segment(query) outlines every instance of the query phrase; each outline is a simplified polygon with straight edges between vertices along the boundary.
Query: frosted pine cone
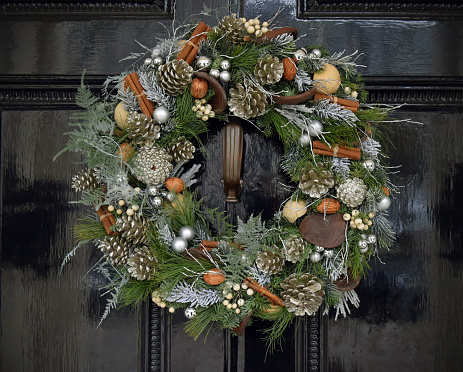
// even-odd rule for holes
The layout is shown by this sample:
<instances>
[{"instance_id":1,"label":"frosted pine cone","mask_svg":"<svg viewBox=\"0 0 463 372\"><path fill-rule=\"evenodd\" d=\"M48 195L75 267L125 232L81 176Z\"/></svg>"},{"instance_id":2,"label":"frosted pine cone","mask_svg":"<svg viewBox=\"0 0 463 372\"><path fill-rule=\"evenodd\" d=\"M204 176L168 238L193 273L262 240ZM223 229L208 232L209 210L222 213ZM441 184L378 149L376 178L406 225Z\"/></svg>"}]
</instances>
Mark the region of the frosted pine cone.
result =
<instances>
[{"instance_id":1,"label":"frosted pine cone","mask_svg":"<svg viewBox=\"0 0 463 372\"><path fill-rule=\"evenodd\" d=\"M316 313L322 302L324 294L324 291L321 284L316 277L309 273L301 274L298 278L296 272L285 279L281 284L283 290L280 294L288 311L295 313L296 316L312 315Z\"/></svg>"},{"instance_id":2,"label":"frosted pine cone","mask_svg":"<svg viewBox=\"0 0 463 372\"><path fill-rule=\"evenodd\" d=\"M169 147L168 151L173 157L176 162L182 161L186 162L194 158L195 146L188 140L184 136L180 136L174 144Z\"/></svg>"},{"instance_id":3,"label":"frosted pine cone","mask_svg":"<svg viewBox=\"0 0 463 372\"><path fill-rule=\"evenodd\" d=\"M127 262L129 266L128 271L132 277L138 280L146 280L151 278L154 273L155 269L155 260L151 254L148 248L144 246L140 248L136 248L134 252L130 257Z\"/></svg>"},{"instance_id":4,"label":"frosted pine cone","mask_svg":"<svg viewBox=\"0 0 463 372\"><path fill-rule=\"evenodd\" d=\"M265 94L256 88L248 86L247 90L242 84L238 83L235 88L231 88L229 92L231 97L228 102L229 107L231 112L235 115L242 118L247 119L255 117L261 113L265 111L266 105L267 103Z\"/></svg>"},{"instance_id":5,"label":"frosted pine cone","mask_svg":"<svg viewBox=\"0 0 463 372\"><path fill-rule=\"evenodd\" d=\"M135 112L130 112L127 118L127 125L128 135L134 144L142 145L147 146L152 146L155 142L160 136L160 127L152 118L148 118L147 115L141 113Z\"/></svg>"},{"instance_id":6,"label":"frosted pine cone","mask_svg":"<svg viewBox=\"0 0 463 372\"><path fill-rule=\"evenodd\" d=\"M157 74L158 83L169 95L176 96L182 94L184 90L192 81L193 69L188 63L183 60L174 60L159 67Z\"/></svg>"},{"instance_id":7,"label":"frosted pine cone","mask_svg":"<svg viewBox=\"0 0 463 372\"><path fill-rule=\"evenodd\" d=\"M94 169L87 169L81 171L76 175L72 177L72 187L77 191L85 191L100 188L101 186L97 179L96 174Z\"/></svg>"},{"instance_id":8,"label":"frosted pine cone","mask_svg":"<svg viewBox=\"0 0 463 372\"><path fill-rule=\"evenodd\" d=\"M145 219L136 213L131 216L127 215L123 216L117 220L117 225L122 238L124 238L128 241L135 245L143 243L146 239L145 228Z\"/></svg>"},{"instance_id":9,"label":"frosted pine cone","mask_svg":"<svg viewBox=\"0 0 463 372\"><path fill-rule=\"evenodd\" d=\"M283 75L283 63L279 61L278 57L274 57L267 55L264 59L260 59L255 66L254 73L258 82L263 85L272 84L276 83L280 81Z\"/></svg>"},{"instance_id":10,"label":"frosted pine cone","mask_svg":"<svg viewBox=\"0 0 463 372\"><path fill-rule=\"evenodd\" d=\"M110 236L112 237L107 237L99 242L98 248L102 251L106 259L110 262L115 265L125 265L129 256L130 252L131 244L126 240L118 236Z\"/></svg>"},{"instance_id":11,"label":"frosted pine cone","mask_svg":"<svg viewBox=\"0 0 463 372\"><path fill-rule=\"evenodd\" d=\"M309 165L301 172L299 187L303 193L307 194L314 198L318 198L327 193L330 188L334 186L334 180L331 172L326 170L320 169L318 170Z\"/></svg>"},{"instance_id":12,"label":"frosted pine cone","mask_svg":"<svg viewBox=\"0 0 463 372\"><path fill-rule=\"evenodd\" d=\"M340 201L353 208L358 206L364 201L367 191L367 187L363 181L358 177L348 179L343 183L336 186L337 197Z\"/></svg>"},{"instance_id":13,"label":"frosted pine cone","mask_svg":"<svg viewBox=\"0 0 463 372\"><path fill-rule=\"evenodd\" d=\"M294 235L287 239L283 243L283 252L287 260L293 263L297 263L303 257L307 244L303 238Z\"/></svg>"},{"instance_id":14,"label":"frosted pine cone","mask_svg":"<svg viewBox=\"0 0 463 372\"><path fill-rule=\"evenodd\" d=\"M133 159L133 171L136 178L149 185L156 185L164 183L169 176L173 168L171 162L173 157L167 153L163 148L155 147L152 148L142 147Z\"/></svg>"},{"instance_id":15,"label":"frosted pine cone","mask_svg":"<svg viewBox=\"0 0 463 372\"><path fill-rule=\"evenodd\" d=\"M232 14L232 16L226 16L220 21L216 27L222 32L228 40L234 43L238 43L243 41L244 28L243 24L240 19L236 19L236 14Z\"/></svg>"},{"instance_id":16,"label":"frosted pine cone","mask_svg":"<svg viewBox=\"0 0 463 372\"><path fill-rule=\"evenodd\" d=\"M259 270L263 272L268 274L273 275L279 272L282 268L284 264L284 257L279 253L271 251L262 251L259 252L256 260L256 264Z\"/></svg>"}]
</instances>

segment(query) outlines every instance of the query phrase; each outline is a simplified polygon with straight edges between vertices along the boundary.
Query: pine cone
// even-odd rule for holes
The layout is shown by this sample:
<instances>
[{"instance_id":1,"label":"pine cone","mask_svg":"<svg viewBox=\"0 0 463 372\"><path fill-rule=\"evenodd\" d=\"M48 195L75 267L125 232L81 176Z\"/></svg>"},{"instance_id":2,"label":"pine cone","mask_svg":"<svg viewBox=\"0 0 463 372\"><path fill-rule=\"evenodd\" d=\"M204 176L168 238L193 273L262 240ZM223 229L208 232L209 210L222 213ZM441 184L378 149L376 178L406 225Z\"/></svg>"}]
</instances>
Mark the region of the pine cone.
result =
<instances>
[{"instance_id":1,"label":"pine cone","mask_svg":"<svg viewBox=\"0 0 463 372\"><path fill-rule=\"evenodd\" d=\"M299 187L303 193L307 194L314 198L318 198L327 193L330 188L334 186L334 180L331 172L326 170L320 169L320 164L318 170L314 168L310 165L307 165L300 175L300 179Z\"/></svg>"},{"instance_id":2,"label":"pine cone","mask_svg":"<svg viewBox=\"0 0 463 372\"><path fill-rule=\"evenodd\" d=\"M263 272L268 274L273 275L279 272L282 268L284 264L284 256L279 253L271 251L262 251L259 252L256 260L256 264L259 270Z\"/></svg>"},{"instance_id":3,"label":"pine cone","mask_svg":"<svg viewBox=\"0 0 463 372\"><path fill-rule=\"evenodd\" d=\"M276 83L280 81L283 75L284 68L283 67L283 63L279 61L278 57L274 57L267 55L264 59L260 59L255 66L254 73L258 82L263 85Z\"/></svg>"},{"instance_id":4,"label":"pine cone","mask_svg":"<svg viewBox=\"0 0 463 372\"><path fill-rule=\"evenodd\" d=\"M229 107L231 112L235 115L242 118L247 119L255 117L259 114L265 111L266 105L266 97L264 93L252 86L247 86L247 91L242 84L238 83L235 88L231 88L229 92L231 97L228 102Z\"/></svg>"},{"instance_id":5,"label":"pine cone","mask_svg":"<svg viewBox=\"0 0 463 372\"><path fill-rule=\"evenodd\" d=\"M72 177L72 187L77 191L85 191L100 188L101 186L97 179L94 169L85 169L87 170L82 170L76 175Z\"/></svg>"},{"instance_id":6,"label":"pine cone","mask_svg":"<svg viewBox=\"0 0 463 372\"><path fill-rule=\"evenodd\" d=\"M169 176L173 168L172 164L170 163L172 160L172 156L168 154L164 148L154 147L150 148L142 147L133 159L133 171L136 178L149 185L156 185L164 183Z\"/></svg>"},{"instance_id":7,"label":"pine cone","mask_svg":"<svg viewBox=\"0 0 463 372\"><path fill-rule=\"evenodd\" d=\"M116 236L110 236L112 237L107 237L99 242L98 248L102 251L106 259L115 265L126 265L128 257L130 253L131 244L123 238Z\"/></svg>"},{"instance_id":8,"label":"pine cone","mask_svg":"<svg viewBox=\"0 0 463 372\"><path fill-rule=\"evenodd\" d=\"M298 316L308 315L312 315L316 313L322 302L324 294L324 291L321 284L316 277L309 273L302 274L297 278L297 272L284 279L280 286L284 289L280 294L288 311L294 313Z\"/></svg>"},{"instance_id":9,"label":"pine cone","mask_svg":"<svg viewBox=\"0 0 463 372\"><path fill-rule=\"evenodd\" d=\"M243 41L244 28L243 24L240 19L236 19L236 14L232 14L232 16L226 16L220 21L216 27L222 32L228 40L234 43L239 43Z\"/></svg>"},{"instance_id":10,"label":"pine cone","mask_svg":"<svg viewBox=\"0 0 463 372\"><path fill-rule=\"evenodd\" d=\"M367 190L367 187L363 181L359 178L355 177L355 178L348 179L343 183L336 186L337 196L338 199L350 207L357 207L362 203L365 198Z\"/></svg>"},{"instance_id":11,"label":"pine cone","mask_svg":"<svg viewBox=\"0 0 463 372\"><path fill-rule=\"evenodd\" d=\"M126 118L128 135L134 144L143 145L148 147L152 146L155 142L160 136L160 126L156 124L155 120L147 117L147 115L140 113L131 111Z\"/></svg>"},{"instance_id":12,"label":"pine cone","mask_svg":"<svg viewBox=\"0 0 463 372\"><path fill-rule=\"evenodd\" d=\"M168 151L172 156L176 162L182 161L186 162L194 158L195 147L192 143L183 136L182 136L177 139L175 144L171 145Z\"/></svg>"},{"instance_id":13,"label":"pine cone","mask_svg":"<svg viewBox=\"0 0 463 372\"><path fill-rule=\"evenodd\" d=\"M143 246L144 247L136 248L134 252L128 260L128 271L132 277L138 280L143 280L150 279L154 273L155 269L155 260L147 247Z\"/></svg>"},{"instance_id":14,"label":"pine cone","mask_svg":"<svg viewBox=\"0 0 463 372\"><path fill-rule=\"evenodd\" d=\"M290 261L294 263L298 262L303 256L305 250L307 246L307 244L303 238L294 235L287 239L283 243L283 252L285 256L286 260Z\"/></svg>"},{"instance_id":15,"label":"pine cone","mask_svg":"<svg viewBox=\"0 0 463 372\"><path fill-rule=\"evenodd\" d=\"M125 215L117 220L117 225L122 238L124 238L128 241L135 245L143 243L146 239L145 228L145 219L136 213L131 216Z\"/></svg>"},{"instance_id":16,"label":"pine cone","mask_svg":"<svg viewBox=\"0 0 463 372\"><path fill-rule=\"evenodd\" d=\"M192 79L193 69L188 63L183 60L174 60L159 67L157 74L158 82L161 87L169 94L173 96L177 96L183 93L184 89L191 83Z\"/></svg>"}]
</instances>

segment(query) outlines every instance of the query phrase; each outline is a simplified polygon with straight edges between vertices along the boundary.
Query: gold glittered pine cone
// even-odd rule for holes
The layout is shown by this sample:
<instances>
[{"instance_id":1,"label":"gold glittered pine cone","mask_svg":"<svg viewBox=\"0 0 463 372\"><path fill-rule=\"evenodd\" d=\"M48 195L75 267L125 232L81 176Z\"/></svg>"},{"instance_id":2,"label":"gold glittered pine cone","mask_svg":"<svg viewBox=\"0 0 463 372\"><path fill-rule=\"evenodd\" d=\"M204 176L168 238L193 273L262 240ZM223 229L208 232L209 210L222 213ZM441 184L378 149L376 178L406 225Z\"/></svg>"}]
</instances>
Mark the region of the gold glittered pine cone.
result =
<instances>
[{"instance_id":1,"label":"gold glittered pine cone","mask_svg":"<svg viewBox=\"0 0 463 372\"><path fill-rule=\"evenodd\" d=\"M135 249L133 253L130 257L127 262L128 266L128 271L132 277L138 280L146 280L150 279L153 275L155 271L155 266L156 262L154 258L147 247L143 246Z\"/></svg>"},{"instance_id":2,"label":"gold glittered pine cone","mask_svg":"<svg viewBox=\"0 0 463 372\"><path fill-rule=\"evenodd\" d=\"M78 191L86 191L94 189L101 188L102 186L98 181L94 169L83 169L76 175L72 177L72 183L71 187Z\"/></svg>"},{"instance_id":3,"label":"gold glittered pine cone","mask_svg":"<svg viewBox=\"0 0 463 372\"><path fill-rule=\"evenodd\" d=\"M307 249L307 244L305 240L299 236L293 235L287 239L283 243L283 252L285 256L286 260L293 262L291 263L296 263L300 261L304 254L306 247Z\"/></svg>"},{"instance_id":4,"label":"gold glittered pine cone","mask_svg":"<svg viewBox=\"0 0 463 372\"><path fill-rule=\"evenodd\" d=\"M341 184L336 186L337 198L342 202L352 208L359 206L364 200L366 196L367 191L367 187L361 178L353 177L355 178L350 178Z\"/></svg>"},{"instance_id":5,"label":"gold glittered pine cone","mask_svg":"<svg viewBox=\"0 0 463 372\"><path fill-rule=\"evenodd\" d=\"M229 93L231 98L227 101L231 112L236 116L246 119L255 117L261 113L265 111L267 102L265 94L261 91L255 87L248 85L247 90L243 85L239 83L234 87L230 89Z\"/></svg>"},{"instance_id":6,"label":"gold glittered pine cone","mask_svg":"<svg viewBox=\"0 0 463 372\"><path fill-rule=\"evenodd\" d=\"M305 273L297 276L297 273L293 273L280 284L283 290L280 294L285 306L289 312L293 312L297 316L312 315L316 313L322 303L324 292L322 285L315 276L309 273Z\"/></svg>"},{"instance_id":7,"label":"gold glittered pine cone","mask_svg":"<svg viewBox=\"0 0 463 372\"><path fill-rule=\"evenodd\" d=\"M334 185L334 181L332 173L329 171L322 169L322 164L319 164L319 169L314 168L313 166L309 164L302 171L299 180L300 181L299 186L302 192L314 198L318 198L327 193Z\"/></svg>"},{"instance_id":8,"label":"gold glittered pine cone","mask_svg":"<svg viewBox=\"0 0 463 372\"><path fill-rule=\"evenodd\" d=\"M256 264L259 270L263 272L268 274L273 275L281 271L285 261L283 255L277 252L269 251L262 251L257 254Z\"/></svg>"},{"instance_id":9,"label":"gold glittered pine cone","mask_svg":"<svg viewBox=\"0 0 463 372\"><path fill-rule=\"evenodd\" d=\"M119 229L118 230L122 238L124 238L128 241L135 245L140 244L145 242L146 238L145 223L145 219L137 213L130 216L128 215L124 215L117 219L116 223Z\"/></svg>"},{"instance_id":10,"label":"gold glittered pine cone","mask_svg":"<svg viewBox=\"0 0 463 372\"><path fill-rule=\"evenodd\" d=\"M183 60L174 60L172 61L160 66L157 73L157 77L159 85L170 95L175 96L182 94L184 90L192 81L193 69L188 63Z\"/></svg>"},{"instance_id":11,"label":"gold glittered pine cone","mask_svg":"<svg viewBox=\"0 0 463 372\"><path fill-rule=\"evenodd\" d=\"M131 111L126 118L128 135L134 145L135 144L147 146L152 146L155 142L160 136L160 126L156 124L155 120L142 113L135 112Z\"/></svg>"},{"instance_id":12,"label":"gold glittered pine cone","mask_svg":"<svg viewBox=\"0 0 463 372\"><path fill-rule=\"evenodd\" d=\"M232 14L231 16L226 16L220 21L216 27L220 30L223 35L225 35L226 39L234 43L238 43L243 42L243 35L245 34L245 30L243 24L240 19L236 19L236 14Z\"/></svg>"},{"instance_id":13,"label":"gold glittered pine cone","mask_svg":"<svg viewBox=\"0 0 463 372\"><path fill-rule=\"evenodd\" d=\"M256 64L254 71L255 76L258 82L263 85L267 85L276 83L280 81L283 75L284 70L283 63L279 61L278 57L273 57L268 55L264 58L259 60Z\"/></svg>"},{"instance_id":14,"label":"gold glittered pine cone","mask_svg":"<svg viewBox=\"0 0 463 372\"><path fill-rule=\"evenodd\" d=\"M115 265L125 265L130 254L130 250L133 245L125 239L119 236L109 236L104 239L100 241L98 247L103 253L106 259L110 262Z\"/></svg>"},{"instance_id":15,"label":"gold glittered pine cone","mask_svg":"<svg viewBox=\"0 0 463 372\"><path fill-rule=\"evenodd\" d=\"M186 162L194 158L195 147L191 141L187 140L183 135L177 139L177 141L168 148L168 151L172 156L176 162L182 161Z\"/></svg>"},{"instance_id":16,"label":"gold glittered pine cone","mask_svg":"<svg viewBox=\"0 0 463 372\"><path fill-rule=\"evenodd\" d=\"M172 162L172 156L164 149L156 146L151 148L146 147L142 147L133 158L132 163L134 176L139 180L149 185L156 185L163 184L168 177L173 168Z\"/></svg>"}]
</instances>

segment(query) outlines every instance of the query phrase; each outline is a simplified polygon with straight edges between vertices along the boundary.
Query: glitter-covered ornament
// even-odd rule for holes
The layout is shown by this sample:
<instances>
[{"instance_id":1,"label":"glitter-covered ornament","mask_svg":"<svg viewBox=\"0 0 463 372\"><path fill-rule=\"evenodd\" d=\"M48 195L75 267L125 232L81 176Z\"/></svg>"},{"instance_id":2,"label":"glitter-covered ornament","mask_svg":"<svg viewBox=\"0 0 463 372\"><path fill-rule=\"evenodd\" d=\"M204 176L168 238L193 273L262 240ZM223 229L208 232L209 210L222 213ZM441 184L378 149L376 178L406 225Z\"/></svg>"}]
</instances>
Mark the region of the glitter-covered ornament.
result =
<instances>
[{"instance_id":1,"label":"glitter-covered ornament","mask_svg":"<svg viewBox=\"0 0 463 372\"><path fill-rule=\"evenodd\" d=\"M317 169L308 164L302 171L299 180L300 181L299 186L302 192L314 198L318 198L327 193L329 189L334 186L334 181L333 176L331 172L320 168Z\"/></svg>"},{"instance_id":2,"label":"glitter-covered ornament","mask_svg":"<svg viewBox=\"0 0 463 372\"><path fill-rule=\"evenodd\" d=\"M193 69L188 63L183 60L174 60L159 67L157 74L158 82L161 87L171 96L177 96L183 93L184 89L192 82Z\"/></svg>"},{"instance_id":3,"label":"glitter-covered ornament","mask_svg":"<svg viewBox=\"0 0 463 372\"><path fill-rule=\"evenodd\" d=\"M309 273L305 273L298 276L295 272L285 279L281 284L283 290L280 294L288 311L295 313L296 316L312 315L316 313L322 302L324 294L324 291L321 284L316 277Z\"/></svg>"},{"instance_id":4,"label":"glitter-covered ornament","mask_svg":"<svg viewBox=\"0 0 463 372\"><path fill-rule=\"evenodd\" d=\"M307 248L307 243L302 238L295 235L293 235L287 239L283 243L283 252L285 256L286 260L290 261L293 263L297 263L303 257L305 249Z\"/></svg>"},{"instance_id":5,"label":"glitter-covered ornament","mask_svg":"<svg viewBox=\"0 0 463 372\"><path fill-rule=\"evenodd\" d=\"M106 259L110 262L115 265L123 265L127 264L127 260L129 256L132 245L125 239L118 236L110 236L112 237L107 237L99 242L98 247L103 253Z\"/></svg>"},{"instance_id":6,"label":"glitter-covered ornament","mask_svg":"<svg viewBox=\"0 0 463 372\"><path fill-rule=\"evenodd\" d=\"M94 169L83 169L76 175L72 177L72 187L77 191L85 191L94 189L101 188L102 185L98 182Z\"/></svg>"},{"instance_id":7,"label":"glitter-covered ornament","mask_svg":"<svg viewBox=\"0 0 463 372\"><path fill-rule=\"evenodd\" d=\"M155 142L160 136L160 126L156 124L155 120L142 113L134 112L130 112L126 119L127 125L126 130L128 131L128 135L134 145L135 144L148 146L152 146Z\"/></svg>"},{"instance_id":8,"label":"glitter-covered ornament","mask_svg":"<svg viewBox=\"0 0 463 372\"><path fill-rule=\"evenodd\" d=\"M128 265L128 271L131 276L138 280L146 280L151 278L154 273L155 269L155 260L147 247L143 246L135 249L133 253L127 261Z\"/></svg>"},{"instance_id":9,"label":"glitter-covered ornament","mask_svg":"<svg viewBox=\"0 0 463 372\"><path fill-rule=\"evenodd\" d=\"M135 245L143 243L146 239L145 228L145 219L137 213L130 215L124 215L117 219L116 224L122 237L131 242Z\"/></svg>"},{"instance_id":10,"label":"glitter-covered ornament","mask_svg":"<svg viewBox=\"0 0 463 372\"><path fill-rule=\"evenodd\" d=\"M243 41L243 33L245 32L242 21L236 18L236 14L232 14L231 16L226 16L220 21L216 27L224 35L226 39L234 43L239 43Z\"/></svg>"},{"instance_id":11,"label":"glitter-covered ornament","mask_svg":"<svg viewBox=\"0 0 463 372\"><path fill-rule=\"evenodd\" d=\"M133 160L133 171L136 178L149 185L156 185L164 183L169 176L173 168L171 162L173 157L162 148L156 147L149 148L143 147L137 153Z\"/></svg>"},{"instance_id":12,"label":"glitter-covered ornament","mask_svg":"<svg viewBox=\"0 0 463 372\"><path fill-rule=\"evenodd\" d=\"M190 307L189 307L185 309L184 313L187 318L190 319L194 318L196 315L196 310L194 308Z\"/></svg>"},{"instance_id":13,"label":"glitter-covered ornament","mask_svg":"<svg viewBox=\"0 0 463 372\"><path fill-rule=\"evenodd\" d=\"M248 86L247 90L242 84L238 83L235 88L231 88L229 92L230 96L228 103L231 112L235 115L242 118L247 119L255 117L261 113L265 111L267 102L266 101L266 96L263 92L256 88L252 86Z\"/></svg>"},{"instance_id":14,"label":"glitter-covered ornament","mask_svg":"<svg viewBox=\"0 0 463 372\"><path fill-rule=\"evenodd\" d=\"M272 84L276 83L280 81L283 75L284 68L283 67L283 63L279 61L278 57L273 57L268 54L265 58L258 60L254 69L254 73L256 78L259 83L263 85Z\"/></svg>"},{"instance_id":15,"label":"glitter-covered ornament","mask_svg":"<svg viewBox=\"0 0 463 372\"><path fill-rule=\"evenodd\" d=\"M259 252L256 260L256 264L259 270L263 272L268 274L273 275L281 271L285 261L284 256L279 253L271 251L263 251Z\"/></svg>"},{"instance_id":16,"label":"glitter-covered ornament","mask_svg":"<svg viewBox=\"0 0 463 372\"><path fill-rule=\"evenodd\" d=\"M354 177L347 180L341 184L336 186L337 195L337 199L339 200L348 206L353 208L358 206L364 201L367 191L367 187L364 182L360 178Z\"/></svg>"},{"instance_id":17,"label":"glitter-covered ornament","mask_svg":"<svg viewBox=\"0 0 463 372\"><path fill-rule=\"evenodd\" d=\"M172 156L176 162L182 161L186 162L194 158L195 147L191 141L187 140L183 135L177 139L175 143L168 147L168 151Z\"/></svg>"}]
</instances>

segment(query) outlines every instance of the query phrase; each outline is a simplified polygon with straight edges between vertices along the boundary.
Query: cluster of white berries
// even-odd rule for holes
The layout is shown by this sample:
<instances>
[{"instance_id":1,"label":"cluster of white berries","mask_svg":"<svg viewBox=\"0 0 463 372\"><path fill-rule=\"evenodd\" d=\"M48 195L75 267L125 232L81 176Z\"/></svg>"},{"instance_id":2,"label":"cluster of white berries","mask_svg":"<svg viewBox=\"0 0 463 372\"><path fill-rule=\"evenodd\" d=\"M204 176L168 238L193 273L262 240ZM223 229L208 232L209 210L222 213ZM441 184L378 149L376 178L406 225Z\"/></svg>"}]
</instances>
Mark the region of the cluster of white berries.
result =
<instances>
[{"instance_id":1,"label":"cluster of white berries","mask_svg":"<svg viewBox=\"0 0 463 372\"><path fill-rule=\"evenodd\" d=\"M164 302L157 291L153 291L152 294L152 301L158 305L159 307L164 308L166 307L166 302ZM173 307L169 307L168 311L171 313L173 313L175 312L175 308Z\"/></svg>"},{"instance_id":2,"label":"cluster of white berries","mask_svg":"<svg viewBox=\"0 0 463 372\"><path fill-rule=\"evenodd\" d=\"M261 21L257 18L246 20L246 18L241 18L242 21L246 30L249 34L255 34L256 37L260 37L268 31L268 26L269 26L268 22L263 22L261 26L260 22Z\"/></svg>"},{"instance_id":3,"label":"cluster of white berries","mask_svg":"<svg viewBox=\"0 0 463 372\"><path fill-rule=\"evenodd\" d=\"M367 231L370 227L372 224L372 220L370 220L374 217L374 213L370 212L368 215L361 216L359 210L355 209L351 211L351 214L347 213L343 214L343 219L346 221L350 221L350 227L352 228L356 228L360 230Z\"/></svg>"},{"instance_id":4,"label":"cluster of white berries","mask_svg":"<svg viewBox=\"0 0 463 372\"><path fill-rule=\"evenodd\" d=\"M345 87L344 89L344 93L349 96L355 99L358 97L358 92L355 90L353 90L349 87Z\"/></svg>"},{"instance_id":5,"label":"cluster of white berries","mask_svg":"<svg viewBox=\"0 0 463 372\"><path fill-rule=\"evenodd\" d=\"M193 112L196 112L196 118L200 118L204 121L206 121L210 118L211 118L215 117L215 113L212 109L212 107L210 104L206 104L207 100L203 98L202 100L197 99L195 100L195 104L192 109Z\"/></svg>"},{"instance_id":6,"label":"cluster of white berries","mask_svg":"<svg viewBox=\"0 0 463 372\"><path fill-rule=\"evenodd\" d=\"M122 207L126 206L126 202L122 199L118 201L118 206L110 205L107 208L109 212L114 212L114 210L117 215L122 215L124 211L123 211ZM139 206L135 204L132 205L125 210L126 214L130 216L134 215L135 212L139 210Z\"/></svg>"},{"instance_id":7,"label":"cluster of white berries","mask_svg":"<svg viewBox=\"0 0 463 372\"><path fill-rule=\"evenodd\" d=\"M242 297L242 291L246 291L247 296L252 296L255 292L250 288L249 288L247 284L243 283L242 284L236 283L226 282L224 286L223 293L225 297L223 304L225 306L229 309L234 309L236 314L239 314L241 311L239 307L243 306L245 304L245 300Z\"/></svg>"}]
</instances>

